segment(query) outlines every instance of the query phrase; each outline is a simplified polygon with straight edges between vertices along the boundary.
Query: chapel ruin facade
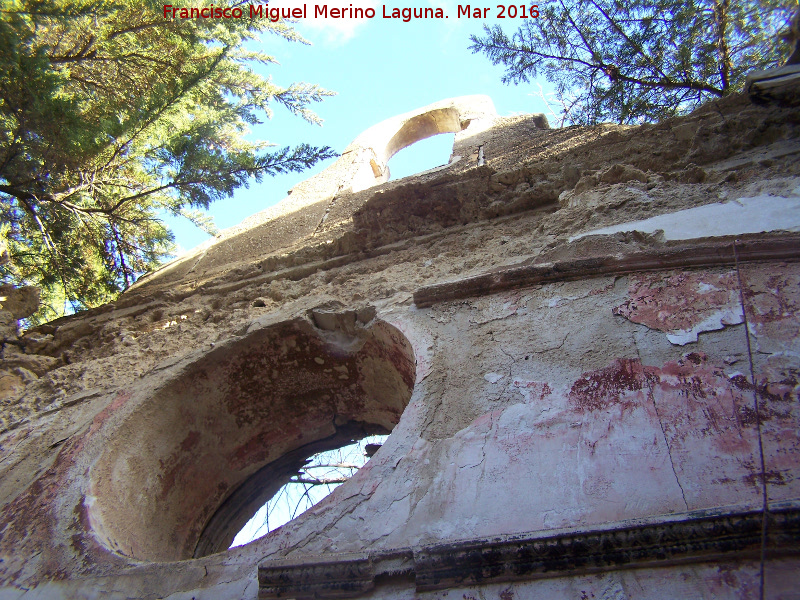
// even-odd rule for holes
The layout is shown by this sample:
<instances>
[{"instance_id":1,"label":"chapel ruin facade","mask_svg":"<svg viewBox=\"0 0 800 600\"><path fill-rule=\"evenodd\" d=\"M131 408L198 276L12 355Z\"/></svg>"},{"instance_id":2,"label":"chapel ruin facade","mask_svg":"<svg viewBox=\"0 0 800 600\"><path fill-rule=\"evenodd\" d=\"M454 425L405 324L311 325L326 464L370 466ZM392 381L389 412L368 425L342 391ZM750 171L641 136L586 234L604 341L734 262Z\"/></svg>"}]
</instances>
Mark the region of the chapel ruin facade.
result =
<instances>
[{"instance_id":1,"label":"chapel ruin facade","mask_svg":"<svg viewBox=\"0 0 800 600\"><path fill-rule=\"evenodd\" d=\"M800 127L799 94L759 104L737 95L709 103L690 115L653 125L549 128L543 115L500 117L482 95L446 100L380 123L361 134L331 167L294 188L286 199L139 281L115 302L5 338L0 376L0 598L299 599L749 598L796 598L800 575ZM377 431L391 436L365 467L321 503L275 531L243 547L227 549L237 530L311 454ZM398 181L389 181L389 158L410 143L442 132L456 133L450 164Z\"/></svg>"}]
</instances>

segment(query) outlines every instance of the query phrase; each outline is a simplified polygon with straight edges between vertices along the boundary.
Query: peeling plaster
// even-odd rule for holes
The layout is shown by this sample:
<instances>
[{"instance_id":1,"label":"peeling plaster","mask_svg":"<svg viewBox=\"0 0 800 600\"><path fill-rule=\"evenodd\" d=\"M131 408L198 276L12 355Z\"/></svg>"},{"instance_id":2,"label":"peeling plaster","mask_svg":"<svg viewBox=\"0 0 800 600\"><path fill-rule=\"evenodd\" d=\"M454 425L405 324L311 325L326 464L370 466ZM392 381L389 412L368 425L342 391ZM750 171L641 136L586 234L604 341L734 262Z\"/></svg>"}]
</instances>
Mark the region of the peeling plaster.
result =
<instances>
[{"instance_id":1,"label":"peeling plaster","mask_svg":"<svg viewBox=\"0 0 800 600\"><path fill-rule=\"evenodd\" d=\"M13 363L31 371L23 399L4 403L0 426L3 511L0 547L0 598L88 598L256 599L258 561L284 559L322 571L331 553L413 553L477 538L478 553L490 554L498 536L545 536L651 520L686 526L693 512L714 512L724 521L748 512L758 522L764 474L770 507L770 536L788 538L787 555L797 552L796 529L775 525L781 506L800 499L800 268L796 234L742 237L739 272L753 353L747 354L739 296L729 240L707 239L719 232L800 228L800 171L794 155L758 155L773 138L797 151L799 126L790 109L756 107L734 94L689 115L655 125L541 130L529 116L454 125L466 134L454 152L465 157L437 172L351 194L340 188L357 152L345 152L335 171L295 188L288 203L237 228L203 251L141 280L112 304L66 318L31 334ZM322 502L291 522L244 547L187 560L135 560L101 545L102 529L156 544L160 526L143 531L136 495L153 496L152 519L219 510L218 482L233 486L289 442L299 444L339 415L360 419L369 406L371 422L393 423L408 404L385 446L358 473ZM391 571L363 596L375 600L469 598L489 600L692 597L730 599L755 595L759 585L758 541L732 548L727 537L719 555L705 548L653 570L647 564L609 563L587 576L572 564L535 580L447 584L449 591L416 593L414 578ZM387 328L377 345L351 346L322 321L349 327L351 317L319 314L322 331L258 333L331 302L355 309L367 301ZM690 235L705 238L677 244L638 234L569 245L564 240L623 220L617 229L666 228L668 240ZM798 590L798 561L767 557L765 583L773 598ZM573 195L568 205L556 202L560 193L598 172L646 174L642 179ZM374 404L402 387L412 399ZM153 559L181 543L164 535ZM696 539L685 531L669 541L675 548ZM142 486L125 473L140 462ZM132 398L109 412L122 389ZM280 428L275 412L298 418ZM757 460L761 427L765 474ZM116 445L121 461L103 455ZM319 417L298 416L302 404ZM486 165L475 167L480 146ZM716 196L728 202L700 206Z\"/></svg>"},{"instance_id":2,"label":"peeling plaster","mask_svg":"<svg viewBox=\"0 0 800 600\"><path fill-rule=\"evenodd\" d=\"M656 330L665 332L670 343L681 346L698 341L698 333L719 330L731 325L738 325L744 321L735 273L730 271L721 274L688 272L676 273L647 273L630 276L627 301L613 309L613 313Z\"/></svg>"},{"instance_id":3,"label":"peeling plaster","mask_svg":"<svg viewBox=\"0 0 800 600\"><path fill-rule=\"evenodd\" d=\"M732 201L705 205L649 218L596 229L570 237L570 241L592 235L602 235L630 231L649 233L662 229L666 240L681 240L714 236L722 236L780 230L789 231L800 231L800 185L784 196L763 194L751 197L742 197ZM800 183L800 179L794 178L794 184Z\"/></svg>"}]
</instances>

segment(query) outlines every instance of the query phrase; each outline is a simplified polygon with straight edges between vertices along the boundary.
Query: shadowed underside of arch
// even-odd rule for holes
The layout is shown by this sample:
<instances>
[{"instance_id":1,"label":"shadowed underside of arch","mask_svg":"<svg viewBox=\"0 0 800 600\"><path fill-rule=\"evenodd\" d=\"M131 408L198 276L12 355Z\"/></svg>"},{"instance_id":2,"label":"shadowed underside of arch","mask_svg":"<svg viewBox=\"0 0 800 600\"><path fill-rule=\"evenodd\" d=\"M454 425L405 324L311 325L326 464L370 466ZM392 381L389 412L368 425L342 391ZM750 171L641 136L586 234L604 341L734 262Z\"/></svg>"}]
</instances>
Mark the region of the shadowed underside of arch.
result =
<instances>
[{"instance_id":1,"label":"shadowed underside of arch","mask_svg":"<svg viewBox=\"0 0 800 600\"><path fill-rule=\"evenodd\" d=\"M408 341L394 327L379 321L350 329L350 333L319 330L305 320L295 319L263 329L219 348L186 367L181 374L158 390L119 426L90 476L94 500L90 513L93 529L108 548L140 560L179 560L227 549L238 530L288 479L310 454L340 446L371 433L386 433L394 427L409 400L415 377L415 360Z\"/></svg>"}]
</instances>

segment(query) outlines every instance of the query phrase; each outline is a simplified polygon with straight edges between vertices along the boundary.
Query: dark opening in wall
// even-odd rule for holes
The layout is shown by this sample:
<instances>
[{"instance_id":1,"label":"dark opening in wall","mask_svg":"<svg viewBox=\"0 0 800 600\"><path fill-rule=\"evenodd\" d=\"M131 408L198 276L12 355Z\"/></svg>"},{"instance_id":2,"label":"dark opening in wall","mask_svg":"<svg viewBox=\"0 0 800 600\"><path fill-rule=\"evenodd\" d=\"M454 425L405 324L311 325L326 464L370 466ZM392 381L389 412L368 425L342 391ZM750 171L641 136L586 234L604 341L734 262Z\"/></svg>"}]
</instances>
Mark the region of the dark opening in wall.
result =
<instances>
[{"instance_id":1,"label":"dark opening in wall","mask_svg":"<svg viewBox=\"0 0 800 600\"><path fill-rule=\"evenodd\" d=\"M111 550L142 560L165 561L190 558L226 550L241 527L314 453L338 447L370 434L386 434L395 426L409 401L415 378L415 359L409 342L396 328L367 314L370 321L362 324L351 310L342 320L346 328L322 330L301 318L268 327L222 345L189 364L163 384L108 435L108 449L91 469L89 515L95 534Z\"/></svg>"}]
</instances>

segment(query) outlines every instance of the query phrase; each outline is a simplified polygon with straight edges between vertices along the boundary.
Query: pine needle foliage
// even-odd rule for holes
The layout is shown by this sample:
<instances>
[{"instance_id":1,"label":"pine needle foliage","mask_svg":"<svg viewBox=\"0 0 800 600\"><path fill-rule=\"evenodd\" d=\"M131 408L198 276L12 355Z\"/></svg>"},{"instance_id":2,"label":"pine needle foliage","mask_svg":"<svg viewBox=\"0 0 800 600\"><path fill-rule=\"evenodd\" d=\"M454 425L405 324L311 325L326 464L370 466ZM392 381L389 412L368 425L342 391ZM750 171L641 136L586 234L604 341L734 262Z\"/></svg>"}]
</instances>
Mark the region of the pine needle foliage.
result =
<instances>
[{"instance_id":1,"label":"pine needle foliage","mask_svg":"<svg viewBox=\"0 0 800 600\"><path fill-rule=\"evenodd\" d=\"M275 63L271 56L245 48L262 34L275 34L290 41L305 42L290 26L265 19L165 19L162 3L149 0L4 0L0 13L0 212L12 261L0 267L1 281L43 287L43 308L32 320L38 322L108 301L135 281L136 276L154 268L171 252L173 237L156 215L165 210L210 227L199 210L266 175L302 170L334 155L330 148L305 145L266 152L267 144L246 141L247 128L272 115L275 104L311 122L320 122L309 106L332 93L312 84L298 83L283 87L254 72L251 65Z\"/></svg>"},{"instance_id":2,"label":"pine needle foliage","mask_svg":"<svg viewBox=\"0 0 800 600\"><path fill-rule=\"evenodd\" d=\"M471 36L470 51L484 54L496 65L504 65L503 83L528 83L541 76L555 85L555 93L563 102L564 123L591 124L606 121L625 123L656 121L690 111L709 99L721 97L742 89L747 71L777 66L790 49L777 35L788 21L797 3L777 0L547 0L538 4L539 18L527 19L510 37L498 26L484 26L484 36Z\"/></svg>"}]
</instances>

